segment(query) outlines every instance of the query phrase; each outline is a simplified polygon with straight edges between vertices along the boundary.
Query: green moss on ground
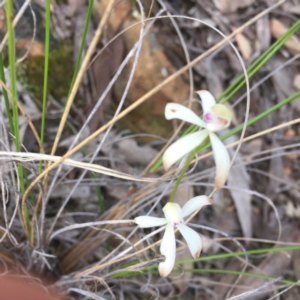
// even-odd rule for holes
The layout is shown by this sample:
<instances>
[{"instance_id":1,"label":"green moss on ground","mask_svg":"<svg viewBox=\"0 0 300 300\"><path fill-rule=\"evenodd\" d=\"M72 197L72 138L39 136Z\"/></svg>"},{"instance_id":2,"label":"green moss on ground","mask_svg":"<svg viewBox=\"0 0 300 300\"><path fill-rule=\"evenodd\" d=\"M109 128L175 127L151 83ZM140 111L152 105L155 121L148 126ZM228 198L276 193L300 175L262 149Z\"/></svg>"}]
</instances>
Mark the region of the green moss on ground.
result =
<instances>
[{"instance_id":1,"label":"green moss on ground","mask_svg":"<svg viewBox=\"0 0 300 300\"><path fill-rule=\"evenodd\" d=\"M68 93L74 70L73 59L73 46L71 41L63 42L55 49L49 53L49 63L48 86L48 94L50 94L59 102L63 97L67 97ZM29 93L33 94L38 100L38 102L42 102L44 74L44 56L29 56L19 65L17 70L18 74L18 78Z\"/></svg>"}]
</instances>

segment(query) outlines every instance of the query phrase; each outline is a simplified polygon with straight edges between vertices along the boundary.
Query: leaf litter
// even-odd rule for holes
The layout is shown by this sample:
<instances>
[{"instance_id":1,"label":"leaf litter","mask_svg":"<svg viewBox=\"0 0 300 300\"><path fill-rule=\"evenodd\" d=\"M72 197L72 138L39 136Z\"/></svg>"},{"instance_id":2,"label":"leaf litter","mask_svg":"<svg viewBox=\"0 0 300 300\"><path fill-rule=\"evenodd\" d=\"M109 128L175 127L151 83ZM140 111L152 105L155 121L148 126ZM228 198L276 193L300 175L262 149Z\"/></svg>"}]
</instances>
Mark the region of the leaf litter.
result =
<instances>
[{"instance_id":1,"label":"leaf litter","mask_svg":"<svg viewBox=\"0 0 300 300\"><path fill-rule=\"evenodd\" d=\"M235 258L184 263L179 268L181 273L172 275L171 279L162 279L151 273L140 273L138 277L115 278L112 274L118 270L126 270L127 265L152 261L154 265L161 261L156 247L138 255L137 251L158 240L152 235L140 245L135 245L147 232L136 231L130 224L117 224L97 225L71 230L55 237L50 243L41 239L33 248L40 253L33 258L19 216L13 217L20 191L15 180L17 171L14 165L16 156L6 161L0 154L3 186L1 193L3 214L12 221L11 229L1 243L2 261L16 270L41 278L50 277L51 285L72 299L92 298L97 299L131 298L206 299L229 299L244 293L246 299L267 299L284 289L280 281L265 286L267 279L208 273L185 272L184 269L218 269L243 271L243 263ZM228 236L225 241L218 242L224 231L231 236L244 238L241 242L246 249L259 249L299 242L298 222L299 214L299 125L289 127L295 134L291 136L277 131L243 144L229 177L226 188L214 195L215 207L203 209L191 222L219 229L218 234L198 229L205 243L203 256L241 250ZM172 134L173 127L163 118L164 107L168 102L187 103L192 100L194 111L201 112L195 97L190 97L189 74L184 74L162 89L147 102L115 125L113 130L92 141L74 160L86 162L102 142L95 164L111 169L109 176L89 172L72 195L54 229L58 230L72 224L110 220L127 220L152 209L157 216L172 190L167 181L155 181L163 175L162 171L146 174L149 183L135 181ZM117 2L97 48L103 52L95 56L84 77L68 120L79 130L91 112L124 59L139 39L141 25L133 25L140 20L139 1L134 7L130 1ZM135 72L125 102L127 107L185 64L186 59L181 42L171 22L166 18L155 21L145 36ZM211 1L163 2L170 13L198 17L216 26L227 34L261 11L269 2L215 0ZM270 13L236 36L235 42L247 66L288 30L299 13L297 4L288 1L281 7L287 14ZM232 51L227 45L209 57L193 67L195 89L209 89L217 98L242 71ZM255 116L299 90L299 59L287 65L257 87L251 95L250 118ZM59 43L59 38L70 38L74 46L74 58L78 52L87 6L86 1L67 1L63 4L58 2L52 7L53 21L52 28ZM249 258L248 272L271 276L275 279L281 277L299 280L299 250L291 252L283 251ZM68 196L81 173L76 164L61 169L56 180L53 171L48 178L48 184L55 179L55 188L50 196L45 189L42 196L48 199L45 224L46 234L64 198ZM122 96L134 63L132 56L92 118L84 135L88 135L111 119ZM176 21L192 60L221 39L210 28L179 17ZM181 205L194 195L203 194L211 189L211 173L203 171L214 166L212 158L198 161L185 178L178 191L176 202ZM251 80L252 85L299 53L299 33L296 33ZM299 117L299 98L291 104L277 111L270 116L247 128L246 136ZM58 119L67 98L53 99L48 111L45 146L48 154L58 126ZM96 1L85 47L86 50L109 1ZM18 93L26 97L25 109L38 127L40 114L33 100L37 95L28 95L25 85ZM22 131L23 152L36 152L38 147L27 125ZM66 127L57 152L62 156L75 137L72 127ZM233 107L236 125L244 120L245 100ZM79 280L74 278L92 265L112 263ZM156 2L152 5L143 1L146 16L154 17L162 7ZM13 150L11 139L8 134L5 142L1 143L1 151ZM38 165L32 162L23 162L32 173L30 179L37 173ZM187 259L184 242L178 237L181 259ZM98 202L97 187L104 202L105 212L101 215ZM114 260L125 252L130 257L124 262ZM130 26L134 26L124 32L107 47L107 43L119 33ZM243 89L230 99L230 105L243 94ZM121 172L128 175L127 181L113 176ZM1 121L1 141L8 130ZM278 237L278 214L284 232ZM43 2L36 1L35 9L43 12ZM1 228L8 228L6 218L1 218ZM260 196L269 196L272 206ZM24 49L32 51L31 55L41 54L33 49ZM10 245L14 238L19 248ZM38 191L36 187L32 192L37 199ZM287 294L299 288L295 286ZM23 42L22 47L29 47Z\"/></svg>"}]
</instances>

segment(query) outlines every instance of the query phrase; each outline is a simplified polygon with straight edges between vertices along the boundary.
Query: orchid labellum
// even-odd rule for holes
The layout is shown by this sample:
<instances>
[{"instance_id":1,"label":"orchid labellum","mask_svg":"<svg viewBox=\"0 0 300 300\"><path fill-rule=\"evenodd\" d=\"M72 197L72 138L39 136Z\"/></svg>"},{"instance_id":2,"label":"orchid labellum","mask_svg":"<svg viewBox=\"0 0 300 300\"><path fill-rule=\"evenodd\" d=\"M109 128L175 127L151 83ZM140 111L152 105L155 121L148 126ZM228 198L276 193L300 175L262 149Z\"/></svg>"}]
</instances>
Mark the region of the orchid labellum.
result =
<instances>
[{"instance_id":1,"label":"orchid labellum","mask_svg":"<svg viewBox=\"0 0 300 300\"><path fill-rule=\"evenodd\" d=\"M190 152L202 143L205 139L209 137L212 146L216 167L215 186L219 189L225 184L228 174L230 166L230 158L227 149L215 133L216 132L226 128L229 126L232 119L232 113L227 107L222 104L216 104L214 97L207 91L202 90L202 91L195 92L200 96L202 100L203 113L204 121L200 118L190 109L180 104L172 103L167 104L165 111L165 116L167 120L177 119L194 124L202 128L201 130L187 135L181 138L171 145L165 152L163 156L163 163L165 170L168 170L171 166L185 155Z\"/></svg>"},{"instance_id":2,"label":"orchid labellum","mask_svg":"<svg viewBox=\"0 0 300 300\"><path fill-rule=\"evenodd\" d=\"M176 203L169 202L164 206L163 211L166 218L160 218L148 216L140 216L135 218L134 221L140 228L147 228L166 225L165 232L161 243L160 250L161 254L165 256L165 261L159 264L159 272L162 277L168 276L174 267L176 256L176 245L174 228L177 228L185 239L192 255L195 259L199 257L202 249L202 242L198 233L184 224L184 218L188 216L205 205L211 204L211 200L206 196L198 196L189 200L182 208Z\"/></svg>"}]
</instances>

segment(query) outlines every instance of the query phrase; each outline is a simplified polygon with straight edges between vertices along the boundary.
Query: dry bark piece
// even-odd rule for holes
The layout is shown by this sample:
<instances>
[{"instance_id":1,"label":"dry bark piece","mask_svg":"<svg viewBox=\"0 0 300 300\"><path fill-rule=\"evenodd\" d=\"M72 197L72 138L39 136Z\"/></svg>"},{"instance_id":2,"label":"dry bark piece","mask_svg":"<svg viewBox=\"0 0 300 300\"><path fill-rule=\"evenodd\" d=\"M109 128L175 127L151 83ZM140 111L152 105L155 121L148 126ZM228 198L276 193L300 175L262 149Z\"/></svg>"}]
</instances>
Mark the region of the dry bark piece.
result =
<instances>
[{"instance_id":1,"label":"dry bark piece","mask_svg":"<svg viewBox=\"0 0 300 300\"><path fill-rule=\"evenodd\" d=\"M276 19L271 19L270 22L270 28L272 35L275 39L278 39L288 31L288 29L283 23ZM297 36L293 35L285 42L285 46L289 51L289 52L295 55L299 53L300 53L300 41Z\"/></svg>"},{"instance_id":2,"label":"dry bark piece","mask_svg":"<svg viewBox=\"0 0 300 300\"><path fill-rule=\"evenodd\" d=\"M236 10L240 8L244 8L251 5L256 1L254 0L213 0L214 3L217 8L223 13L228 13L235 12Z\"/></svg>"}]
</instances>

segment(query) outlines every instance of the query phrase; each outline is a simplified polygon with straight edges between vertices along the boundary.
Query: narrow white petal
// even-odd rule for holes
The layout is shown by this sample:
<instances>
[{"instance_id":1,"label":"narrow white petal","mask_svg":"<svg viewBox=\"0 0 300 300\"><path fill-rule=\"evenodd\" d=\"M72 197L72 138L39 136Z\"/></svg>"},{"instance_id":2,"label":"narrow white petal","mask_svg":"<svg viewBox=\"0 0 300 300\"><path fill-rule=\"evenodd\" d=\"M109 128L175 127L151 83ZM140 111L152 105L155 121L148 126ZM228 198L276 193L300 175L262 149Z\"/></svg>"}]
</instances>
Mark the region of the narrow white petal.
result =
<instances>
[{"instance_id":1,"label":"narrow white petal","mask_svg":"<svg viewBox=\"0 0 300 300\"><path fill-rule=\"evenodd\" d=\"M182 220L183 219L182 215L182 211L178 203L173 203L169 202L164 206L163 211L168 222L169 222L174 225L179 224Z\"/></svg>"},{"instance_id":2,"label":"narrow white petal","mask_svg":"<svg viewBox=\"0 0 300 300\"><path fill-rule=\"evenodd\" d=\"M169 275L174 267L176 255L176 245L174 229L172 224L168 223L161 243L160 250L161 254L165 256L165 261L160 263L158 268L159 270L160 276L164 277Z\"/></svg>"},{"instance_id":3,"label":"narrow white petal","mask_svg":"<svg viewBox=\"0 0 300 300\"><path fill-rule=\"evenodd\" d=\"M223 128L227 128L221 123L215 122L210 122L212 123L207 123L207 129L212 132L216 132L225 129Z\"/></svg>"},{"instance_id":4,"label":"narrow white petal","mask_svg":"<svg viewBox=\"0 0 300 300\"><path fill-rule=\"evenodd\" d=\"M173 119L177 119L197 125L201 127L205 127L206 125L204 121L200 119L200 117L195 114L192 110L182 105L175 103L168 103L165 108L165 116L167 120Z\"/></svg>"},{"instance_id":5,"label":"narrow white petal","mask_svg":"<svg viewBox=\"0 0 300 300\"><path fill-rule=\"evenodd\" d=\"M134 222L141 228L146 228L159 226L163 226L163 225L167 224L168 220L167 222L166 218L160 218L148 216L139 216L134 219Z\"/></svg>"},{"instance_id":6,"label":"narrow white petal","mask_svg":"<svg viewBox=\"0 0 300 300\"><path fill-rule=\"evenodd\" d=\"M186 202L182 208L182 217L184 218L188 216L198 209L203 207L203 206L212 204L211 199L204 195L200 196L198 196L191 199L187 202Z\"/></svg>"},{"instance_id":7,"label":"narrow white petal","mask_svg":"<svg viewBox=\"0 0 300 300\"><path fill-rule=\"evenodd\" d=\"M210 112L211 112L211 107L216 104L216 102L214 98L211 93L205 90L199 90L201 91L196 91L196 92L200 97L202 101L203 114L205 115L206 114Z\"/></svg>"},{"instance_id":8,"label":"narrow white petal","mask_svg":"<svg viewBox=\"0 0 300 300\"><path fill-rule=\"evenodd\" d=\"M186 241L190 251L194 259L198 258L202 249L202 241L200 235L195 231L184 224L178 224L177 227L182 235Z\"/></svg>"},{"instance_id":9,"label":"narrow white petal","mask_svg":"<svg viewBox=\"0 0 300 300\"><path fill-rule=\"evenodd\" d=\"M215 185L217 189L220 189L225 183L227 179L230 167L230 157L228 152L225 146L222 142L214 133L210 133L209 135L212 146L216 166L216 170Z\"/></svg>"},{"instance_id":10,"label":"narrow white petal","mask_svg":"<svg viewBox=\"0 0 300 300\"><path fill-rule=\"evenodd\" d=\"M185 155L201 144L208 136L208 132L205 128L204 130L198 131L194 133L189 134L181 138L174 143L169 147L167 149L164 153L163 156L163 165L165 169L166 170L167 170L176 162Z\"/></svg>"}]
</instances>

